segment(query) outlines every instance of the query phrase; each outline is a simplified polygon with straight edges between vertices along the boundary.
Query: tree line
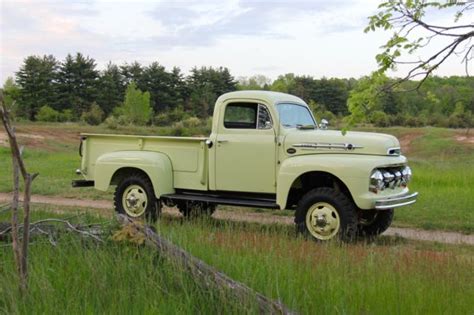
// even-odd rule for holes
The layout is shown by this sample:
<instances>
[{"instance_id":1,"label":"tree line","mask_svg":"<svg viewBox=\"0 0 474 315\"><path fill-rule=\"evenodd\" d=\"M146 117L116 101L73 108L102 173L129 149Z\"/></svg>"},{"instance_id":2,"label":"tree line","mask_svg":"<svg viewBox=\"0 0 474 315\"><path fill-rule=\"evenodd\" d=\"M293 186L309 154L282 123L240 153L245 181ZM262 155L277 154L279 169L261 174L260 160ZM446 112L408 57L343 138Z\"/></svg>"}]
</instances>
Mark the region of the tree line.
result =
<instances>
[{"instance_id":1,"label":"tree line","mask_svg":"<svg viewBox=\"0 0 474 315\"><path fill-rule=\"evenodd\" d=\"M197 124L212 115L214 103L218 96L227 92L246 89L279 91L296 95L304 99L318 116L332 119L341 119L351 113L351 104L358 104L362 101L370 102L367 112L360 112L360 120L380 126L400 125L417 126L430 125L446 127L467 127L472 125L472 114L474 110L474 77L429 77L420 88L417 81L406 81L400 85L400 92L395 89L380 89L364 98L364 93L375 86L388 85L397 80L380 75L376 81L373 77L351 78L326 78L316 79L310 76L299 76L289 73L272 80L262 75L236 79L226 67L194 67L187 76L177 67L168 70L157 62L145 66L135 62L118 65L109 62L104 70L98 70L94 59L77 52L60 61L51 55L26 57L14 78L8 78L3 87L6 104L15 102L14 113L16 117L30 120L61 121L75 121L80 120L97 125L106 119L111 125L124 123L168 125L191 118L191 124ZM365 106L358 106L358 111Z\"/></svg>"}]
</instances>

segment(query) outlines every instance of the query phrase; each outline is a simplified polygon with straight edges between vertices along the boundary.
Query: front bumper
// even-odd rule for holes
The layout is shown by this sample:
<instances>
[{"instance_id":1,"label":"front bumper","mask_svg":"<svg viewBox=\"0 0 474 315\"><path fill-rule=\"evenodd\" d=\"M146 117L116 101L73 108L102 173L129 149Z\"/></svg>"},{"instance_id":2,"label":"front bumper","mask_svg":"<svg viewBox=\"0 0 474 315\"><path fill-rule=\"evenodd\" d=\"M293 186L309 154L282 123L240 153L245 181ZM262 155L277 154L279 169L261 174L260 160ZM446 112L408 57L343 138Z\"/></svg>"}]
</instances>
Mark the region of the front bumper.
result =
<instances>
[{"instance_id":1,"label":"front bumper","mask_svg":"<svg viewBox=\"0 0 474 315\"><path fill-rule=\"evenodd\" d=\"M416 202L416 199L418 195L418 191L414 193L396 197L383 199L375 201L375 209L379 210L383 210L395 208L404 206L412 204Z\"/></svg>"}]
</instances>

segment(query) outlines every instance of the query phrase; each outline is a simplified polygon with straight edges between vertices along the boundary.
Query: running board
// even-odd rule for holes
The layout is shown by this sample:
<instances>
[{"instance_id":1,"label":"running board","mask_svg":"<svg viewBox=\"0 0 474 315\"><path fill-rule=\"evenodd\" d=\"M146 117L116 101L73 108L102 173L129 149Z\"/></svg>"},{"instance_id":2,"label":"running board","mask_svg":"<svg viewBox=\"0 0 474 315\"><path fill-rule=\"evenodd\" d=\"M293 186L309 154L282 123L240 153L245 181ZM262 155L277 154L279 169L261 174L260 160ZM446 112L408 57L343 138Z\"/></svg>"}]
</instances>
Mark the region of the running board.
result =
<instances>
[{"instance_id":1,"label":"running board","mask_svg":"<svg viewBox=\"0 0 474 315\"><path fill-rule=\"evenodd\" d=\"M225 196L213 195L199 194L185 193L180 194L168 194L162 195L160 199L167 199L173 201L183 201L181 200L190 201L196 201L207 202L220 205L230 205L248 207L264 208L273 209L279 209L280 207L276 204L274 200L258 198L230 198Z\"/></svg>"}]
</instances>

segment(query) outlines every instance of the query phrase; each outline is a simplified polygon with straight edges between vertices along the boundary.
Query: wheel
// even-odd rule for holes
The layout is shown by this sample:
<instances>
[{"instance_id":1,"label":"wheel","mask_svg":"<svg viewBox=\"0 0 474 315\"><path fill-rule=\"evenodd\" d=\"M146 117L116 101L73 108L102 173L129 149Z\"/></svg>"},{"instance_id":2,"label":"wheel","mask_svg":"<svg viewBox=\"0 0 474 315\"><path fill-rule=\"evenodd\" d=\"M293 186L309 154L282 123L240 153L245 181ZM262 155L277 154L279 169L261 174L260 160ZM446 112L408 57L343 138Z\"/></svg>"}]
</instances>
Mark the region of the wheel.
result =
<instances>
[{"instance_id":1,"label":"wheel","mask_svg":"<svg viewBox=\"0 0 474 315\"><path fill-rule=\"evenodd\" d=\"M152 184L147 176L139 173L133 173L120 181L116 188L114 195L114 205L116 212L127 215L132 218L144 218L149 221L154 222L156 221L160 213L161 208L160 206L160 202L156 200Z\"/></svg>"},{"instance_id":2,"label":"wheel","mask_svg":"<svg viewBox=\"0 0 474 315\"><path fill-rule=\"evenodd\" d=\"M377 236L381 234L388 229L392 222L394 214L394 209L388 209L386 210L360 210L359 215L358 229L358 233L360 236L371 237Z\"/></svg>"},{"instance_id":3,"label":"wheel","mask_svg":"<svg viewBox=\"0 0 474 315\"><path fill-rule=\"evenodd\" d=\"M200 217L202 216L209 217L213 214L216 208L215 204L211 204L206 202L186 201L182 201L177 203L178 209L183 216L188 219Z\"/></svg>"},{"instance_id":4,"label":"wheel","mask_svg":"<svg viewBox=\"0 0 474 315\"><path fill-rule=\"evenodd\" d=\"M354 206L350 199L340 192L332 188L323 187L311 190L303 196L298 205L295 216L295 220L297 231L306 237L310 237L318 241L327 241L333 239L338 239L344 241L351 241L355 239L357 234L357 214Z\"/></svg>"}]
</instances>

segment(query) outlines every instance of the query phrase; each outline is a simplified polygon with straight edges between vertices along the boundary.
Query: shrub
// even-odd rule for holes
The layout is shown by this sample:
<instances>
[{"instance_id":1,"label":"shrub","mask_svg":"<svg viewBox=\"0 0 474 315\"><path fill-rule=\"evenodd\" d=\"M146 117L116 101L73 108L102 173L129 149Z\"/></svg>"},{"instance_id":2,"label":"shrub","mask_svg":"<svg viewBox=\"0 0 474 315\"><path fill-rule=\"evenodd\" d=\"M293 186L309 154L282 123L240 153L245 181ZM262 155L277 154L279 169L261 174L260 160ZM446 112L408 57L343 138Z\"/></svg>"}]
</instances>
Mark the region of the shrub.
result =
<instances>
[{"instance_id":1,"label":"shrub","mask_svg":"<svg viewBox=\"0 0 474 315\"><path fill-rule=\"evenodd\" d=\"M194 128L199 126L200 124L201 126L201 121L198 117L192 116L194 117L187 118L187 119L183 121L184 126L188 128Z\"/></svg>"},{"instance_id":2,"label":"shrub","mask_svg":"<svg viewBox=\"0 0 474 315\"><path fill-rule=\"evenodd\" d=\"M35 117L37 121L50 122L56 122L60 120L60 113L52 108L46 105L42 106L38 112Z\"/></svg>"},{"instance_id":3,"label":"shrub","mask_svg":"<svg viewBox=\"0 0 474 315\"><path fill-rule=\"evenodd\" d=\"M102 109L94 102L91 106L89 111L87 112L83 112L80 119L90 125L98 125L102 122L104 117L104 113Z\"/></svg>"},{"instance_id":4,"label":"shrub","mask_svg":"<svg viewBox=\"0 0 474 315\"><path fill-rule=\"evenodd\" d=\"M63 110L59 115L59 121L64 122L70 122L76 120L74 119L74 115L72 111L73 110L67 109L65 110Z\"/></svg>"},{"instance_id":5,"label":"shrub","mask_svg":"<svg viewBox=\"0 0 474 315\"><path fill-rule=\"evenodd\" d=\"M155 125L162 126L167 126L171 123L169 115L166 113L160 113L160 114L155 116L153 122Z\"/></svg>"},{"instance_id":6,"label":"shrub","mask_svg":"<svg viewBox=\"0 0 474 315\"><path fill-rule=\"evenodd\" d=\"M172 126L171 135L174 136L186 136L187 134L186 129L184 126L183 122L175 122Z\"/></svg>"},{"instance_id":7,"label":"shrub","mask_svg":"<svg viewBox=\"0 0 474 315\"><path fill-rule=\"evenodd\" d=\"M389 116L385 113L381 111L374 111L370 116L369 120L370 120L371 124L372 122L375 126L380 127L386 127L390 126L390 121L391 123Z\"/></svg>"}]
</instances>

